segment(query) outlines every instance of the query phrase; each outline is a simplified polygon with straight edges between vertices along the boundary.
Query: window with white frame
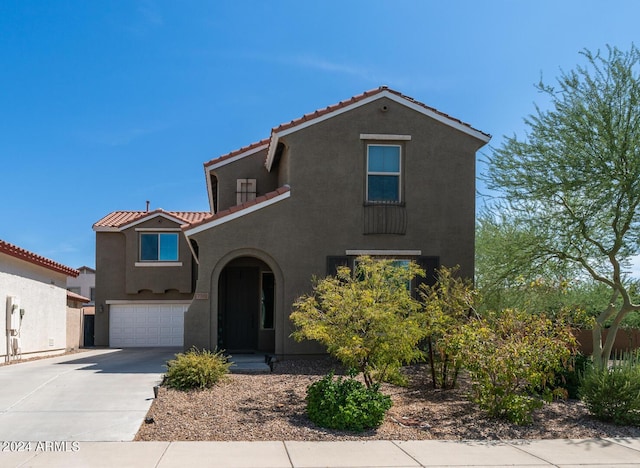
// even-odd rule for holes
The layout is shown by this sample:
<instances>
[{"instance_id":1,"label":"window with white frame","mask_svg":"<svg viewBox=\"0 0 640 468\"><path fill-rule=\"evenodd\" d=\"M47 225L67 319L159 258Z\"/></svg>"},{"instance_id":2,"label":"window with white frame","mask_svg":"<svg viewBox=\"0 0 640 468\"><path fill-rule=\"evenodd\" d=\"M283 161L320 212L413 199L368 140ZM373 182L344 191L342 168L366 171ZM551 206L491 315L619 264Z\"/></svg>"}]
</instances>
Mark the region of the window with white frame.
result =
<instances>
[{"instance_id":1,"label":"window with white frame","mask_svg":"<svg viewBox=\"0 0 640 468\"><path fill-rule=\"evenodd\" d=\"M165 262L178 261L179 257L179 252L178 233L172 232L168 233L140 233L140 261L145 262Z\"/></svg>"},{"instance_id":2,"label":"window with white frame","mask_svg":"<svg viewBox=\"0 0 640 468\"><path fill-rule=\"evenodd\" d=\"M374 144L367 144L367 194L366 201L375 203L377 202L398 203L401 201L401 145Z\"/></svg>"}]
</instances>

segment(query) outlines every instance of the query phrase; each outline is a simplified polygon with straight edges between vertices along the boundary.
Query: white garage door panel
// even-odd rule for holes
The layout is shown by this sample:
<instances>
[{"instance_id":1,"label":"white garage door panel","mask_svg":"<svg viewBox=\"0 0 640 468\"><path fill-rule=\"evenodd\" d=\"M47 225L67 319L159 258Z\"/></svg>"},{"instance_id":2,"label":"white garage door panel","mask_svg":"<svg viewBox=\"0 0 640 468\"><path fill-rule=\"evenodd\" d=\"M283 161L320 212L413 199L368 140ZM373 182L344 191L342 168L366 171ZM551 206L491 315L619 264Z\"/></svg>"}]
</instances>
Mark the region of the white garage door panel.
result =
<instances>
[{"instance_id":1,"label":"white garage door panel","mask_svg":"<svg viewBox=\"0 0 640 468\"><path fill-rule=\"evenodd\" d=\"M137 305L132 304L128 305L110 305L110 347L140 347L163 346L179 347L183 346L184 313L189 306L185 304L147 304Z\"/></svg>"}]
</instances>

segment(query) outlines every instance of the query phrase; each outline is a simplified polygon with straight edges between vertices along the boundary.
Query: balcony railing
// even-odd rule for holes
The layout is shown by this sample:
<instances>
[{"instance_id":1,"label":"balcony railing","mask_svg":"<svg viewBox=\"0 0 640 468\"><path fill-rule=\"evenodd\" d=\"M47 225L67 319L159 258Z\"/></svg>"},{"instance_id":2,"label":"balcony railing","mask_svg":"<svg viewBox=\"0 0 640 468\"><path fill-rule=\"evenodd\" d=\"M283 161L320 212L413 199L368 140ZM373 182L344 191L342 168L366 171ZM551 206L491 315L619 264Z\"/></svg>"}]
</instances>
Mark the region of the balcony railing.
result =
<instances>
[{"instance_id":1,"label":"balcony railing","mask_svg":"<svg viewBox=\"0 0 640 468\"><path fill-rule=\"evenodd\" d=\"M363 234L406 234L407 224L407 218L405 205L394 202L377 202L375 203L368 203L364 205L364 219Z\"/></svg>"}]
</instances>

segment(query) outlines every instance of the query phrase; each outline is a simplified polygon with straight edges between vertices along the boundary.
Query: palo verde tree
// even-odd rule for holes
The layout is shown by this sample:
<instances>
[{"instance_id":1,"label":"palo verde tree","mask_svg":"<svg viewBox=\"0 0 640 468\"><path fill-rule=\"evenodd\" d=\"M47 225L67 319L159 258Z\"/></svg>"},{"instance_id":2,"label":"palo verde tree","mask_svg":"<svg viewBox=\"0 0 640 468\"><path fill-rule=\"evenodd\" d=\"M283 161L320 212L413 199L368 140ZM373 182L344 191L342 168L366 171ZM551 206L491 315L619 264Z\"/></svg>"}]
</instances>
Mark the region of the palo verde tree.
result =
<instances>
[{"instance_id":1,"label":"palo verde tree","mask_svg":"<svg viewBox=\"0 0 640 468\"><path fill-rule=\"evenodd\" d=\"M423 271L413 262L399 266L390 260L377 260L365 256L357 259L354 273L347 267L339 267L336 275L314 280L313 293L299 298L294 305L294 312L289 316L297 330L291 335L298 341L306 339L318 341L327 347L328 352L348 367L363 373L366 385L370 388L375 383L396 377L401 366L421 358L422 354L417 345L426 335L426 315L419 302L412 297L409 285L416 275L424 275Z\"/></svg>"},{"instance_id":2,"label":"palo verde tree","mask_svg":"<svg viewBox=\"0 0 640 468\"><path fill-rule=\"evenodd\" d=\"M506 213L481 212L477 219L476 232L476 270L475 285L482 299L478 306L479 313L490 310L516 309L533 313L544 313L551 317L563 310L582 311L580 326L592 328L592 321L588 319L597 315L607 307L608 299L607 295L608 287L581 273L579 269L567 262L561 263L532 264L530 260L533 256L526 248L535 249L535 243L528 233L520 231Z\"/></svg>"},{"instance_id":3,"label":"palo verde tree","mask_svg":"<svg viewBox=\"0 0 640 468\"><path fill-rule=\"evenodd\" d=\"M593 334L594 362L601 367L608 361L618 327L628 313L640 309L629 290L630 278L624 273L630 258L640 252L640 63L640 51L634 46L627 52L609 46L605 54L582 51L587 63L569 72L562 72L555 87L540 83L537 88L550 99L549 110L536 107L535 113L524 120L528 128L526 138L509 137L490 157L486 181L489 188L501 192L502 197L496 208L507 214L519 232L527 233L521 239L519 260L541 268L548 264L567 264L578 268L594 280L608 287L608 305L596 316ZM604 343L602 330L607 321L612 325Z\"/></svg>"}]
</instances>

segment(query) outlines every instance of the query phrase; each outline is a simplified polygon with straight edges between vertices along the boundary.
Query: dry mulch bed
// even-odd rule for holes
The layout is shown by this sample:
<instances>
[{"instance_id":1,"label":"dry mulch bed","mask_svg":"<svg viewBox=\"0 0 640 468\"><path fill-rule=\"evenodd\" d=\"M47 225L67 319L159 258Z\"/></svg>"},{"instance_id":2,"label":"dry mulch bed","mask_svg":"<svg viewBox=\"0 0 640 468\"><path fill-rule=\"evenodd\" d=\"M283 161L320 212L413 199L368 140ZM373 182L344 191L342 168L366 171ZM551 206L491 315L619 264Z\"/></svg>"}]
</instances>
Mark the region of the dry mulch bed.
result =
<instances>
[{"instance_id":1,"label":"dry mulch bed","mask_svg":"<svg viewBox=\"0 0 640 468\"><path fill-rule=\"evenodd\" d=\"M308 440L407 440L430 439L466 440L535 439L625 437L640 437L640 428L606 424L591 418L581 402L572 400L554 402L535 412L533 425L521 426L489 418L465 397L468 391L468 382L462 381L459 389L444 391L432 390L426 366L411 366L406 369L410 382L409 386L401 387L385 384L381 390L392 397L393 405L379 429L359 433L328 430L315 426L305 415L306 386L318 380L336 366L330 359L309 361L288 361L276 363L273 373L264 375L231 375L228 380L209 390L182 392L162 387L147 416L148 423L143 423L135 440L154 441L173 441L194 440L209 441Z\"/></svg>"}]
</instances>

